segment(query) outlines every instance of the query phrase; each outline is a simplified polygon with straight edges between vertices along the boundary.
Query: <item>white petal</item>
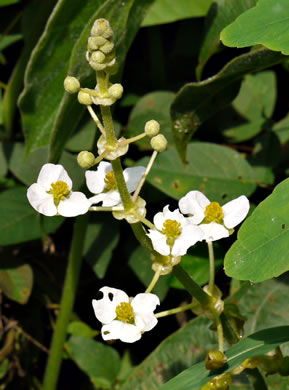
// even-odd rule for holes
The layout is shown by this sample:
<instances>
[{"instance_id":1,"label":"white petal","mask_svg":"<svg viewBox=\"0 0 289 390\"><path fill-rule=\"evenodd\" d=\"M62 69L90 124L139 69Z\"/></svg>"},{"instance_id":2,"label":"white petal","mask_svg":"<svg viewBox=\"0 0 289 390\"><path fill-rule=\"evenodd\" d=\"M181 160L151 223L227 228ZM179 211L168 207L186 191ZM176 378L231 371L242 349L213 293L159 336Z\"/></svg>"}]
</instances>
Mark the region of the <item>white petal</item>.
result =
<instances>
[{"instance_id":1,"label":"white petal","mask_svg":"<svg viewBox=\"0 0 289 390\"><path fill-rule=\"evenodd\" d=\"M42 186L37 183L34 183L28 188L27 193L27 197L31 205L35 210L44 215L49 216L55 216L57 213L57 209L54 203L54 200L52 195L47 193L43 188Z\"/></svg>"},{"instance_id":2,"label":"white petal","mask_svg":"<svg viewBox=\"0 0 289 390\"><path fill-rule=\"evenodd\" d=\"M201 241L204 237L204 234L201 228L197 226L193 225L187 225L182 229L182 233L181 234L176 240L172 249L172 255L175 256L182 256L186 254L189 247L193 246L197 241Z\"/></svg>"},{"instance_id":3,"label":"white petal","mask_svg":"<svg viewBox=\"0 0 289 390\"><path fill-rule=\"evenodd\" d=\"M103 326L101 330L102 336L104 340L112 340L119 339L124 342L131 343L137 341L141 338L141 334L138 328L134 325L123 322L121 321L115 320L110 323L106 325Z\"/></svg>"},{"instance_id":4,"label":"white petal","mask_svg":"<svg viewBox=\"0 0 289 390\"><path fill-rule=\"evenodd\" d=\"M105 193L104 193L102 206L106 207L110 207L115 206L121 203L121 198L119 192L116 190L112 190Z\"/></svg>"},{"instance_id":5,"label":"white petal","mask_svg":"<svg viewBox=\"0 0 289 390\"><path fill-rule=\"evenodd\" d=\"M96 317L100 322L104 324L108 324L112 321L117 317L116 312L115 310L117 305L113 303L108 299L103 298L99 300L92 300L92 303L94 311Z\"/></svg>"},{"instance_id":6,"label":"white petal","mask_svg":"<svg viewBox=\"0 0 289 390\"><path fill-rule=\"evenodd\" d=\"M229 202L223 206L222 207L224 214L224 223L226 227L230 229L233 228L245 219L249 211L250 205L249 206L249 201L246 197L246 196L243 195Z\"/></svg>"},{"instance_id":7,"label":"white petal","mask_svg":"<svg viewBox=\"0 0 289 390\"><path fill-rule=\"evenodd\" d=\"M155 310L156 306L160 304L160 301L158 296L154 294L150 293L140 293L135 296L135 297L131 302L131 304L134 310L134 312L141 312L146 313L151 312L151 313Z\"/></svg>"},{"instance_id":8,"label":"white petal","mask_svg":"<svg viewBox=\"0 0 289 390\"><path fill-rule=\"evenodd\" d=\"M169 219L172 220L176 220L178 222L182 223L185 218L179 211L179 209L175 209L174 211L170 211L169 208L168 204L167 206L164 207L163 212L165 220Z\"/></svg>"},{"instance_id":9,"label":"white petal","mask_svg":"<svg viewBox=\"0 0 289 390\"><path fill-rule=\"evenodd\" d=\"M60 202L58 206L58 213L63 216L68 217L74 217L76 216L85 214L88 210L91 204L84 194L80 192L71 192L69 196L65 199L60 201Z\"/></svg>"},{"instance_id":10,"label":"white petal","mask_svg":"<svg viewBox=\"0 0 289 390\"><path fill-rule=\"evenodd\" d=\"M210 202L205 195L198 191L191 191L184 197L180 199L179 203L179 207L182 213L184 214L188 214L192 216L191 220L194 224L198 224L202 222L202 221L205 217L204 212L206 208L210 203Z\"/></svg>"},{"instance_id":11,"label":"white petal","mask_svg":"<svg viewBox=\"0 0 289 390\"><path fill-rule=\"evenodd\" d=\"M208 224L203 224L199 225L203 232L204 232L204 237L202 238L208 242L211 241L215 241L229 236L229 231L222 225L215 222L212 222Z\"/></svg>"},{"instance_id":12,"label":"white petal","mask_svg":"<svg viewBox=\"0 0 289 390\"><path fill-rule=\"evenodd\" d=\"M103 298L98 300L94 299L92 302L95 314L98 320L104 324L108 324L109 323L116 318L116 314L115 310L118 305L122 302L129 302L129 298L126 293L121 290L113 288L107 287L103 287L99 290L103 293Z\"/></svg>"},{"instance_id":13,"label":"white petal","mask_svg":"<svg viewBox=\"0 0 289 390\"><path fill-rule=\"evenodd\" d=\"M170 249L169 245L167 245L166 241L167 239L166 235L154 230L149 230L149 233L147 234L150 238L152 242L153 248L159 253L165 256L169 255L170 253Z\"/></svg>"},{"instance_id":14,"label":"white petal","mask_svg":"<svg viewBox=\"0 0 289 390\"><path fill-rule=\"evenodd\" d=\"M96 171L89 170L85 172L86 182L86 184L90 192L94 193L92 194L97 194L101 193L104 189L106 185L104 181L106 174L110 172L112 169L112 167L110 163L101 161L103 162L100 162Z\"/></svg>"},{"instance_id":15,"label":"white petal","mask_svg":"<svg viewBox=\"0 0 289 390\"><path fill-rule=\"evenodd\" d=\"M57 181L61 181L66 182L70 190L72 187L72 182L66 171L62 165L57 165L49 163L44 165L43 166L40 171L37 181L37 183L41 185L47 191L49 191L52 183L56 183Z\"/></svg>"},{"instance_id":16,"label":"white petal","mask_svg":"<svg viewBox=\"0 0 289 390\"><path fill-rule=\"evenodd\" d=\"M105 197L105 193L101 193L99 194L94 196L90 198L89 197L89 201L91 205L96 204L100 202L102 202Z\"/></svg>"},{"instance_id":17,"label":"white petal","mask_svg":"<svg viewBox=\"0 0 289 390\"><path fill-rule=\"evenodd\" d=\"M129 193L131 193L135 191L145 171L145 167L139 166L138 167L126 168L124 171L124 177Z\"/></svg>"},{"instance_id":18,"label":"white petal","mask_svg":"<svg viewBox=\"0 0 289 390\"><path fill-rule=\"evenodd\" d=\"M162 230L163 226L163 224L165 221L166 220L164 216L163 212L159 212L154 216L153 220L154 224L158 230Z\"/></svg>"},{"instance_id":19,"label":"white petal","mask_svg":"<svg viewBox=\"0 0 289 390\"><path fill-rule=\"evenodd\" d=\"M142 332L150 331L152 329L157 325L158 321L156 317L151 313L135 313L135 323L137 328Z\"/></svg>"}]
</instances>

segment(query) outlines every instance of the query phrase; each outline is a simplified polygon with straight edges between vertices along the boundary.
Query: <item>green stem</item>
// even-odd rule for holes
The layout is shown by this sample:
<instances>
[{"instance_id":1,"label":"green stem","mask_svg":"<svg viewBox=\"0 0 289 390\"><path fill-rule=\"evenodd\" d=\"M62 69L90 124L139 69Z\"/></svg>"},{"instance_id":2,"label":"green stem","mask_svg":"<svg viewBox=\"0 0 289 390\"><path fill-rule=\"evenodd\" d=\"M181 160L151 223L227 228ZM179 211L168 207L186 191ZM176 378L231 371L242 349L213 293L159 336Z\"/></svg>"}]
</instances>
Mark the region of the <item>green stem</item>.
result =
<instances>
[{"instance_id":1,"label":"green stem","mask_svg":"<svg viewBox=\"0 0 289 390\"><path fill-rule=\"evenodd\" d=\"M209 305L211 301L211 297L203 291L203 290L190 276L182 267L181 265L178 265L174 266L173 271L174 276L178 279L189 293L198 300L200 304L204 306Z\"/></svg>"},{"instance_id":2,"label":"green stem","mask_svg":"<svg viewBox=\"0 0 289 390\"><path fill-rule=\"evenodd\" d=\"M218 336L219 351L224 352L224 335L222 323L219 315L215 310L211 309L211 311L214 316L214 317L216 324Z\"/></svg>"},{"instance_id":3,"label":"green stem","mask_svg":"<svg viewBox=\"0 0 289 390\"><path fill-rule=\"evenodd\" d=\"M213 244L211 241L206 244L208 244L209 258L209 264L210 268L209 277L209 284L208 288L210 293L213 294L214 288L215 275L215 271L214 256Z\"/></svg>"},{"instance_id":4,"label":"green stem","mask_svg":"<svg viewBox=\"0 0 289 390\"><path fill-rule=\"evenodd\" d=\"M155 317L158 318L164 317L170 315L176 314L184 311L192 309L195 305L196 304L192 303L177 308L164 311L160 312L155 314Z\"/></svg>"},{"instance_id":5,"label":"green stem","mask_svg":"<svg viewBox=\"0 0 289 390\"><path fill-rule=\"evenodd\" d=\"M159 267L159 268L155 273L150 284L149 285L146 290L145 293L150 293L152 291L156 284L160 276L161 271L161 267Z\"/></svg>"},{"instance_id":6,"label":"green stem","mask_svg":"<svg viewBox=\"0 0 289 390\"><path fill-rule=\"evenodd\" d=\"M124 177L121 162L119 157L111 162L116 182L121 198L124 208L128 210L134 206L130 195L127 188Z\"/></svg>"},{"instance_id":7,"label":"green stem","mask_svg":"<svg viewBox=\"0 0 289 390\"><path fill-rule=\"evenodd\" d=\"M79 278L82 260L82 254L89 213L79 217L78 216L75 222L74 229L69 257L60 306L60 312L58 316L50 350L50 354L48 360L44 378L43 390L55 390L56 388L63 354L63 350L66 337L68 324L71 317L74 302L76 294L76 290Z\"/></svg>"}]
</instances>

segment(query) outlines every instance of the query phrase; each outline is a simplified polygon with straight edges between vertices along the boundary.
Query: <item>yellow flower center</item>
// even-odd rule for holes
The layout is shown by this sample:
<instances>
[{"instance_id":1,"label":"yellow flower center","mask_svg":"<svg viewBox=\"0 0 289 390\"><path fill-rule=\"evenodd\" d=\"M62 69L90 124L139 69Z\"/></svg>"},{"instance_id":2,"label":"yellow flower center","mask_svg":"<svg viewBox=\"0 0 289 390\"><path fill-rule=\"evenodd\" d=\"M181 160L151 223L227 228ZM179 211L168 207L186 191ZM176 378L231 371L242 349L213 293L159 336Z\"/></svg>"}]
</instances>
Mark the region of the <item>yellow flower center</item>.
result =
<instances>
[{"instance_id":1,"label":"yellow flower center","mask_svg":"<svg viewBox=\"0 0 289 390\"><path fill-rule=\"evenodd\" d=\"M69 193L69 188L66 182L62 181L57 181L56 183L52 183L51 186L50 190L48 193L53 195L55 205L58 206L61 200L65 199Z\"/></svg>"},{"instance_id":2,"label":"yellow flower center","mask_svg":"<svg viewBox=\"0 0 289 390\"><path fill-rule=\"evenodd\" d=\"M166 235L167 237L167 246L168 244L171 248L173 246L175 241L179 235L180 235L182 230L181 227L181 223L177 222L176 220L172 220L168 219L163 224L163 226L162 233Z\"/></svg>"},{"instance_id":3,"label":"yellow flower center","mask_svg":"<svg viewBox=\"0 0 289 390\"><path fill-rule=\"evenodd\" d=\"M133 308L131 304L126 302L121 302L116 308L116 310L117 320L132 324L134 324L134 315Z\"/></svg>"},{"instance_id":4,"label":"yellow flower center","mask_svg":"<svg viewBox=\"0 0 289 390\"><path fill-rule=\"evenodd\" d=\"M104 189L104 191L116 190L117 188L117 187L113 171L109 171L111 172L107 173L104 179L104 181L106 185Z\"/></svg>"},{"instance_id":5,"label":"yellow flower center","mask_svg":"<svg viewBox=\"0 0 289 390\"><path fill-rule=\"evenodd\" d=\"M211 223L209 222L223 223L223 219L224 215L223 210L219 203L217 202L211 202L206 208L204 213L206 218L206 222Z\"/></svg>"}]
</instances>

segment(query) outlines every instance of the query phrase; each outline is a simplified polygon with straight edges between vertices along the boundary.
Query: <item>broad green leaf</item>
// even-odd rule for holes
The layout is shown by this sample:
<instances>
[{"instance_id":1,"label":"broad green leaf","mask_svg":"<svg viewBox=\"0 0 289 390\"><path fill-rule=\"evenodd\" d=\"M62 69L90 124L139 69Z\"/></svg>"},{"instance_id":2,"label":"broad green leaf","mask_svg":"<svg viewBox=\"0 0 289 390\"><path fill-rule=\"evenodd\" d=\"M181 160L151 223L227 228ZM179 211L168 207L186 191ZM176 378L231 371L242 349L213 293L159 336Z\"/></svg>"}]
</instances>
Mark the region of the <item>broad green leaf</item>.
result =
<instances>
[{"instance_id":1,"label":"broad green leaf","mask_svg":"<svg viewBox=\"0 0 289 390\"><path fill-rule=\"evenodd\" d=\"M286 117L285 117L274 125L273 128L274 133L278 136L279 139L281 144L286 144L289 140L289 114L287 114Z\"/></svg>"},{"instance_id":2,"label":"broad green leaf","mask_svg":"<svg viewBox=\"0 0 289 390\"><path fill-rule=\"evenodd\" d=\"M94 385L98 388L103 388L107 389L111 388L120 368L120 358L116 350L109 346L88 338L79 336L72 336L68 342L68 346L77 365L87 374Z\"/></svg>"},{"instance_id":3,"label":"broad green leaf","mask_svg":"<svg viewBox=\"0 0 289 390\"><path fill-rule=\"evenodd\" d=\"M22 35L20 34L10 34L12 35L8 35L4 36L0 35L0 51L1 51L10 46L14 43L22 39Z\"/></svg>"},{"instance_id":4,"label":"broad green leaf","mask_svg":"<svg viewBox=\"0 0 289 390\"><path fill-rule=\"evenodd\" d=\"M152 268L152 263L149 252L141 246L139 246L134 250L129 259L129 264L131 268L146 288L151 281L154 275ZM161 276L161 277L156 285L153 290L153 294L154 293L162 300L164 299L169 289L170 283L172 276L170 275Z\"/></svg>"},{"instance_id":5,"label":"broad green leaf","mask_svg":"<svg viewBox=\"0 0 289 390\"><path fill-rule=\"evenodd\" d=\"M171 112L173 121L173 133L178 151L183 161L186 159L186 150L188 143L200 125L213 115L231 102L236 96L239 89L241 77L248 73L258 71L282 61L284 57L280 54L261 48L242 55L229 62L220 72L206 80L196 83L188 83L178 92L171 108Z\"/></svg>"},{"instance_id":6,"label":"broad green leaf","mask_svg":"<svg viewBox=\"0 0 289 390\"><path fill-rule=\"evenodd\" d=\"M275 279L248 286L244 295L240 297L238 292L228 299L226 302L231 301L238 305L240 311L247 319L244 327L245 335L247 335L266 328L277 326L287 325L289 322L289 312L284 304L287 300L289 292L289 287L285 280L275 280ZM286 347L285 353L289 352L289 348Z\"/></svg>"},{"instance_id":7,"label":"broad green leaf","mask_svg":"<svg viewBox=\"0 0 289 390\"><path fill-rule=\"evenodd\" d=\"M254 170L256 181L260 186L272 185L274 182L274 177L273 168L277 167L282 155L282 151L280 143L278 137L271 130L271 123L269 122L268 124L264 124L264 130L262 134L256 139L254 149L252 154L248 158L248 160Z\"/></svg>"},{"instance_id":8,"label":"broad green leaf","mask_svg":"<svg viewBox=\"0 0 289 390\"><path fill-rule=\"evenodd\" d=\"M280 275L289 270L289 261L287 256L289 248L289 204L288 199L289 183L289 179L286 179L277 186L271 195L258 205L250 217L244 222L239 231L237 240L226 254L225 261L225 271L227 275L242 280L249 280L253 282L260 282Z\"/></svg>"},{"instance_id":9,"label":"broad green leaf","mask_svg":"<svg viewBox=\"0 0 289 390\"><path fill-rule=\"evenodd\" d=\"M206 370L204 362L199 363L187 369L172 379L164 385L160 387L160 390L198 390L211 379L217 375L224 372L229 371L241 364L246 359L267 353L284 343L289 341L289 326L282 326L280 327L270 328L250 335L239 342L225 352L228 359L225 369L221 369L214 371L210 371Z\"/></svg>"},{"instance_id":10,"label":"broad green leaf","mask_svg":"<svg viewBox=\"0 0 289 390\"><path fill-rule=\"evenodd\" d=\"M5 93L3 103L3 120L6 132L10 140L11 134L13 131L13 122L17 105L17 101L23 86L24 74L32 51L43 30L47 20L57 0L47 0L44 2L40 2L37 0L33 0L27 3L21 13L22 30L24 42L24 46L20 56L10 76L8 84Z\"/></svg>"},{"instance_id":11,"label":"broad green leaf","mask_svg":"<svg viewBox=\"0 0 289 390\"><path fill-rule=\"evenodd\" d=\"M121 388L121 390L144 389L157 390L164 383L179 373L183 370L204 359L207 349L215 349L217 341L215 332L209 330L210 321L204 318L198 318L191 321L183 327L165 339L140 365L136 367ZM166 321L164 318L158 321Z\"/></svg>"},{"instance_id":12,"label":"broad green leaf","mask_svg":"<svg viewBox=\"0 0 289 390\"><path fill-rule=\"evenodd\" d=\"M231 127L223 131L223 135L227 138L228 142L233 143L238 143L243 142L252 138L262 131L264 123L264 119L260 119L260 120L249 122L235 127Z\"/></svg>"},{"instance_id":13,"label":"broad green leaf","mask_svg":"<svg viewBox=\"0 0 289 390\"><path fill-rule=\"evenodd\" d=\"M174 22L176 21L194 17L200 17L205 16L213 0L177 0L179 1L172 0L156 0L150 8L142 24L143 27L148 26Z\"/></svg>"},{"instance_id":14,"label":"broad green leaf","mask_svg":"<svg viewBox=\"0 0 289 390\"><path fill-rule=\"evenodd\" d=\"M41 238L43 234L41 228L41 218L43 218L43 228L46 233L54 232L64 220L62 217L47 217L41 216L30 206L26 195L27 189L19 186L0 193L0 245L9 245L23 242L39 238Z\"/></svg>"},{"instance_id":15,"label":"broad green leaf","mask_svg":"<svg viewBox=\"0 0 289 390\"><path fill-rule=\"evenodd\" d=\"M0 271L0 288L8 298L21 304L25 304L28 300L31 293L32 288L33 284L33 273L31 267L27 264L23 264L16 262L11 259L7 260L9 259L2 258L1 262Z\"/></svg>"},{"instance_id":16,"label":"broad green leaf","mask_svg":"<svg viewBox=\"0 0 289 390\"><path fill-rule=\"evenodd\" d=\"M245 12L241 15L231 24L224 29L221 34L221 39L224 45L231 47L236 47L240 48L260 44L271 50L280 51L285 55L289 55L289 5L287 0L259 0L256 6Z\"/></svg>"},{"instance_id":17,"label":"broad green leaf","mask_svg":"<svg viewBox=\"0 0 289 390\"><path fill-rule=\"evenodd\" d=\"M80 321L72 321L74 322L70 322L67 329L67 333L76 336L86 337L89 338L93 338L100 333L97 331L93 329L88 325L84 322Z\"/></svg>"},{"instance_id":18,"label":"broad green leaf","mask_svg":"<svg viewBox=\"0 0 289 390\"><path fill-rule=\"evenodd\" d=\"M274 109L277 91L276 76L274 72L270 71L264 71L266 72L261 72L255 75L246 75L240 89L238 96L233 102L233 106L242 116L251 121L255 121L261 118L268 119L272 116Z\"/></svg>"},{"instance_id":19,"label":"broad green leaf","mask_svg":"<svg viewBox=\"0 0 289 390\"><path fill-rule=\"evenodd\" d=\"M175 199L179 199L191 190L198 190L202 192L212 201L217 201L223 204L230 200L243 194L247 196L254 192L256 186L253 172L251 167L239 153L226 147L214 144L199 142L188 144L188 164L184 166L178 156L177 152L174 150L165 151L159 155L148 177L148 181L157 188Z\"/></svg>"},{"instance_id":20,"label":"broad green leaf","mask_svg":"<svg viewBox=\"0 0 289 390\"><path fill-rule=\"evenodd\" d=\"M165 135L168 141L169 147L172 147L174 142L171 131L172 123L170 115L170 106L174 99L175 95L173 92L165 91L156 91L148 94L139 99L137 103L131 112L127 128L126 137L132 137L138 135L144 132L144 127L146 122L152 119L156 120L160 123L161 129L161 133ZM147 137L137 142L141 150L151 150L150 141L150 137Z\"/></svg>"},{"instance_id":21,"label":"broad green leaf","mask_svg":"<svg viewBox=\"0 0 289 390\"><path fill-rule=\"evenodd\" d=\"M209 269L208 248L205 243L197 243L190 251L191 254L187 254L184 256L182 258L181 264L184 270L191 276L193 280L201 286L208 282L209 278ZM215 268L216 272L223 265L224 252L215 246ZM184 289L184 286L174 277L173 277L170 284L173 287L181 289Z\"/></svg>"},{"instance_id":22,"label":"broad green leaf","mask_svg":"<svg viewBox=\"0 0 289 390\"><path fill-rule=\"evenodd\" d=\"M104 2L100 0L89 0L85 2L76 2L72 4L69 0L60 0L54 10L43 34L34 51L27 70L25 81L25 88L20 103L24 131L27 142L27 149L29 153L40 147L50 145L50 161L54 162L59 159L64 145L78 124L84 110L83 106L78 104L76 96L70 96L63 90L63 80L67 74L76 76L84 85L93 86L93 73L85 58L86 43L93 21L100 17L109 19L115 32L114 39L118 55L118 62L122 63L129 47L138 29L144 13L152 0L145 0L140 3L133 0L126 1L118 0L108 0Z\"/></svg>"},{"instance_id":23,"label":"broad green leaf","mask_svg":"<svg viewBox=\"0 0 289 390\"><path fill-rule=\"evenodd\" d=\"M112 252L115 248L118 242L119 236L119 225L114 222L112 215L98 213L91 218L87 228L84 247L84 252L83 254L86 260L90 265L97 276L97 277L102 279L104 277L112 256Z\"/></svg>"},{"instance_id":24,"label":"broad green leaf","mask_svg":"<svg viewBox=\"0 0 289 390\"><path fill-rule=\"evenodd\" d=\"M25 154L25 145L20 143L16 143L11 147L7 149L7 153L10 148L9 166L9 170L22 182L27 185L30 185L36 182L41 168L48 160L48 147L40 148L27 157ZM76 156L64 151L59 162L67 171L73 182L73 190L79 189L84 182L85 178L83 169L79 167Z\"/></svg>"},{"instance_id":25,"label":"broad green leaf","mask_svg":"<svg viewBox=\"0 0 289 390\"><path fill-rule=\"evenodd\" d=\"M223 28L235 20L235 18L241 14L248 9L256 5L257 0L234 0L232 3L232 0L214 0L208 13L206 19L206 28L204 40L202 44L199 56L199 62L198 66L196 70L197 78L200 79L202 71L207 62L210 58L217 50L220 44L220 34Z\"/></svg>"}]
</instances>

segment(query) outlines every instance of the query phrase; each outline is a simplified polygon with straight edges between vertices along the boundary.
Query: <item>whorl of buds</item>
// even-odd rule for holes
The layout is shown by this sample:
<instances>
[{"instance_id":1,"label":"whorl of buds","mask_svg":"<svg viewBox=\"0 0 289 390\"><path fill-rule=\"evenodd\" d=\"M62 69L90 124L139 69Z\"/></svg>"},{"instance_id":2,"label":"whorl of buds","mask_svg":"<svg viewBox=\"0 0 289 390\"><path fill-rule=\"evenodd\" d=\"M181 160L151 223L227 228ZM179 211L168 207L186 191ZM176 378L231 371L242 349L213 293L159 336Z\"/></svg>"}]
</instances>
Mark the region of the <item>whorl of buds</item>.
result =
<instances>
[{"instance_id":1,"label":"whorl of buds","mask_svg":"<svg viewBox=\"0 0 289 390\"><path fill-rule=\"evenodd\" d=\"M88 169L92 167L94 163L95 159L95 157L93 153L86 151L82 151L78 154L77 159L77 161L80 167L86 169Z\"/></svg>"},{"instance_id":2,"label":"whorl of buds","mask_svg":"<svg viewBox=\"0 0 289 390\"><path fill-rule=\"evenodd\" d=\"M147 136L148 135L149 137L153 137L159 134L160 130L160 124L155 120L151 120L147 122L146 122L144 130Z\"/></svg>"},{"instance_id":3,"label":"whorl of buds","mask_svg":"<svg viewBox=\"0 0 289 390\"><path fill-rule=\"evenodd\" d=\"M78 80L74 77L70 76L67 76L64 81L64 88L68 93L73 94L78 92L80 88L80 84Z\"/></svg>"},{"instance_id":4,"label":"whorl of buds","mask_svg":"<svg viewBox=\"0 0 289 390\"><path fill-rule=\"evenodd\" d=\"M92 104L92 100L90 95L87 93L80 91L78 94L78 100L80 104L86 105L90 105Z\"/></svg>"},{"instance_id":5,"label":"whorl of buds","mask_svg":"<svg viewBox=\"0 0 289 390\"><path fill-rule=\"evenodd\" d=\"M105 19L97 19L94 24L91 30L91 35L88 39L88 43L86 55L86 58L92 68L96 71L108 70L116 64L114 45L112 41L113 32L108 21Z\"/></svg>"},{"instance_id":6,"label":"whorl of buds","mask_svg":"<svg viewBox=\"0 0 289 390\"><path fill-rule=\"evenodd\" d=\"M152 138L150 144L151 142L151 147L155 150L159 152L163 152L167 147L168 142L164 135L160 134L158 134Z\"/></svg>"}]
</instances>

